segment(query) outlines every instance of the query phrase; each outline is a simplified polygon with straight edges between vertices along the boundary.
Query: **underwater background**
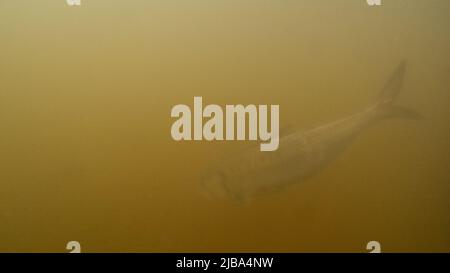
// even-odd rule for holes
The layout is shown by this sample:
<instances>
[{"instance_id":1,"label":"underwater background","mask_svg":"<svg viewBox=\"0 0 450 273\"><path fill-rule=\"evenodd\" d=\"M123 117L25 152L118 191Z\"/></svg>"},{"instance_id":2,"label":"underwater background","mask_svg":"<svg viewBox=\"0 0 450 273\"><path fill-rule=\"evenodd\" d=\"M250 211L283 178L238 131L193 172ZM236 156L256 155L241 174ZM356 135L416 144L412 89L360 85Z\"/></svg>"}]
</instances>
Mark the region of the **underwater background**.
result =
<instances>
[{"instance_id":1,"label":"underwater background","mask_svg":"<svg viewBox=\"0 0 450 273\"><path fill-rule=\"evenodd\" d=\"M82 0L82 6L70 7L62 0L5 0L0 2L0 252L64 252L67 241L78 240L84 252L366 252L367 241L380 241L383 252L450 252L450 0L383 0L383 6L371 7L363 0L342 1L326 0L163 0L156 1ZM202 96L205 104L280 104L280 127L289 126L306 130L360 111L373 103L394 69L403 59L408 62L403 90L395 102L421 113L425 119L414 121L399 119L385 120L364 131L344 154L317 175L278 192L269 193L244 204L232 200L206 199L198 185L211 162L225 154L239 153L244 144L237 142L177 142L172 139L170 109L177 104L192 105L194 96Z\"/></svg>"}]
</instances>

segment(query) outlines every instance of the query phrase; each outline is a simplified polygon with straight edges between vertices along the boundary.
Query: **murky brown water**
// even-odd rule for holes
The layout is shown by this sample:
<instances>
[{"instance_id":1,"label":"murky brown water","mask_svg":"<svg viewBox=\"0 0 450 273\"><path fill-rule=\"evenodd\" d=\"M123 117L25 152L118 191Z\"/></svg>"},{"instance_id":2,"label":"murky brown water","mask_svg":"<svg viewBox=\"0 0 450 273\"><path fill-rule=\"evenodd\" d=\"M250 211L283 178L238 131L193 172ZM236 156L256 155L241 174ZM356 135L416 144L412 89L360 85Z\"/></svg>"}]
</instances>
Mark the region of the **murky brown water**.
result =
<instances>
[{"instance_id":1,"label":"murky brown water","mask_svg":"<svg viewBox=\"0 0 450 273\"><path fill-rule=\"evenodd\" d=\"M293 1L224 1L152 1L84 0L81 7L68 7L63 0L29 1L7 0L0 2L0 251L64 252L67 241L78 240L84 251L256 251L365 251L367 241L381 241L383 251L450 251L450 154L450 51L450 1L384 0L383 7L370 7L363 1ZM345 153L317 176L279 192L260 197L247 204L223 200L207 200L199 193L197 184L210 162L224 153L238 152L243 144L232 142L174 142L170 135L170 108L179 103L192 105L193 96L203 96L205 103L232 104L280 104L281 127L291 124L298 128L307 129L359 111L372 103L392 71L404 59L409 60L405 86L397 102L423 114L426 118L420 121L387 120L363 132Z\"/></svg>"}]
</instances>

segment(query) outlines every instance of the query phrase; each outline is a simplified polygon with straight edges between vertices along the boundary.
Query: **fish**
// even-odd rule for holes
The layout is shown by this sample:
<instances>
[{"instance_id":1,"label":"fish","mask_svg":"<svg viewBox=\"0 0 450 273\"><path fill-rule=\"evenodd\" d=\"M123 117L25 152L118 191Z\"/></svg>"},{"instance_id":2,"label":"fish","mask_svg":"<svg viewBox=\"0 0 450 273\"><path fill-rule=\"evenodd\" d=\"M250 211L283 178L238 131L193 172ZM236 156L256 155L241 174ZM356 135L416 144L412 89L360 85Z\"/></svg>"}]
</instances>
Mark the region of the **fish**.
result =
<instances>
[{"instance_id":1,"label":"fish","mask_svg":"<svg viewBox=\"0 0 450 273\"><path fill-rule=\"evenodd\" d=\"M254 197L265 193L279 191L289 186L311 178L317 174L342 154L362 131L379 122L390 118L421 119L422 115L411 109L394 104L403 86L406 67L406 61L402 61L394 71L382 89L374 103L359 112L326 124L307 130L294 131L287 134L282 134L279 140L279 147L277 151L261 153L257 147L249 147L238 153L221 159L207 171L201 180L201 187L204 193L209 197L222 199L227 198L246 202Z\"/></svg>"}]
</instances>

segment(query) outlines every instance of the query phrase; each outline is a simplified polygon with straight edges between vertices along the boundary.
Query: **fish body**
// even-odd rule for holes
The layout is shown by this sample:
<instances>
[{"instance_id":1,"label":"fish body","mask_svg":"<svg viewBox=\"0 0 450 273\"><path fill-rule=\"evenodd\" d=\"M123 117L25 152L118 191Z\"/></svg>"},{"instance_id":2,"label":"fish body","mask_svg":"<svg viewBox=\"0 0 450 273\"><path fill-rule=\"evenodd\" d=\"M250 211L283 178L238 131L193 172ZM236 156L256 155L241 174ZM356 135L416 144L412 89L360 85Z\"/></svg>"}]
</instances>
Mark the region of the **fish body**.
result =
<instances>
[{"instance_id":1,"label":"fish body","mask_svg":"<svg viewBox=\"0 0 450 273\"><path fill-rule=\"evenodd\" d=\"M371 125L386 118L396 117L413 118L419 118L420 115L409 109L392 105L401 88L405 71L405 63L402 63L396 70L387 83L375 104L355 114L321 126L305 131L294 132L280 137L278 151L261 153L257 148L248 148L236 155L220 160L216 165L205 177L202 182L203 187L211 194L215 196L228 197L239 200L245 200L262 193L280 190L291 184L305 180L313 176L335 159L350 145L358 134Z\"/></svg>"}]
</instances>

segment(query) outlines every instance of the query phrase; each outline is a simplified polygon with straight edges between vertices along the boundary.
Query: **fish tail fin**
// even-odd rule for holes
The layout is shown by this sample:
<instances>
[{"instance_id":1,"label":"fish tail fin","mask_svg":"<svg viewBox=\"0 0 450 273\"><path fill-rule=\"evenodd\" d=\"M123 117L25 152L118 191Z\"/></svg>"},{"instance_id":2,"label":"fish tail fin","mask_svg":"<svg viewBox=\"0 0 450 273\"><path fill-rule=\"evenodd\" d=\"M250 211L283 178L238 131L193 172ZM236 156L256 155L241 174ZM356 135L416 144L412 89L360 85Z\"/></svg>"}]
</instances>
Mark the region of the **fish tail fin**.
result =
<instances>
[{"instance_id":1,"label":"fish tail fin","mask_svg":"<svg viewBox=\"0 0 450 273\"><path fill-rule=\"evenodd\" d=\"M392 118L397 117L402 118L417 119L421 119L422 115L415 111L411 109L405 107L393 105L395 101L402 89L404 80L404 76L406 71L406 61L402 61L391 76L383 88L379 95L378 100L376 104L376 110L380 117L385 118Z\"/></svg>"},{"instance_id":2,"label":"fish tail fin","mask_svg":"<svg viewBox=\"0 0 450 273\"><path fill-rule=\"evenodd\" d=\"M406 73L406 62L404 59L396 69L384 86L382 90L379 95L378 99L379 103L386 104L392 104L398 95L401 91L403 86L405 71Z\"/></svg>"}]
</instances>

